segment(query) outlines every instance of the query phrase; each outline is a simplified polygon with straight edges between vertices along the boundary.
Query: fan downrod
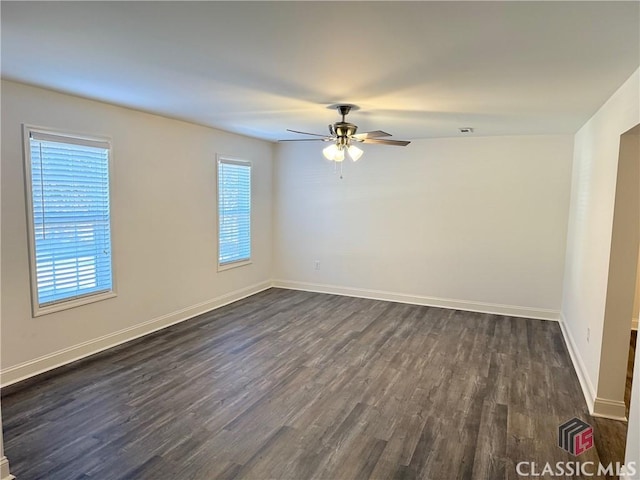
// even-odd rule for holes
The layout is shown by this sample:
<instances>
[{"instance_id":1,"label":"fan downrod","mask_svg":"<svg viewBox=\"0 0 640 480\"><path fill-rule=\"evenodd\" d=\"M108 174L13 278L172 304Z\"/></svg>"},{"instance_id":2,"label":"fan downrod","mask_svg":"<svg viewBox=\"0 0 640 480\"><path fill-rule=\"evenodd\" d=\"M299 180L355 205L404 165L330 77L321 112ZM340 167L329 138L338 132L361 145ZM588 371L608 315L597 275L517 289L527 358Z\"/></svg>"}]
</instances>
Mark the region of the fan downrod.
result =
<instances>
[{"instance_id":1,"label":"fan downrod","mask_svg":"<svg viewBox=\"0 0 640 480\"><path fill-rule=\"evenodd\" d=\"M338 105L337 108L339 112L342 117L342 122L345 122L345 116L348 115L352 108L352 105Z\"/></svg>"}]
</instances>

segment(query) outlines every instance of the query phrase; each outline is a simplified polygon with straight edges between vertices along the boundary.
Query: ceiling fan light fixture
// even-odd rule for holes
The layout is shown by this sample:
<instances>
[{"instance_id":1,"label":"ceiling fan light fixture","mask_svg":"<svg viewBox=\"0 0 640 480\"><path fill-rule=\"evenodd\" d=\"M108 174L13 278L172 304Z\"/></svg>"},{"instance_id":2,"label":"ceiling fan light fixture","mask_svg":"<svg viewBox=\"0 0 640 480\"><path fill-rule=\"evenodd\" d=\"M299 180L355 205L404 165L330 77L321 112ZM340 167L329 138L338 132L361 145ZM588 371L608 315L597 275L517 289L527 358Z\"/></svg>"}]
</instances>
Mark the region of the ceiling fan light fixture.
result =
<instances>
[{"instance_id":1,"label":"ceiling fan light fixture","mask_svg":"<svg viewBox=\"0 0 640 480\"><path fill-rule=\"evenodd\" d=\"M348 153L351 158L354 162L358 160L362 155L364 153L363 150L354 145L352 145L348 147Z\"/></svg>"},{"instance_id":2,"label":"ceiling fan light fixture","mask_svg":"<svg viewBox=\"0 0 640 480\"><path fill-rule=\"evenodd\" d=\"M402 146L408 145L410 141L395 140L384 138L392 136L390 134L381 130L372 131L361 133L356 133L358 129L357 125L350 123L346 121L346 116L351 110L358 109L358 106L347 104L340 104L332 107L337 109L342 117L342 120L329 125L329 135L286 129L290 132L310 136L315 138L292 139L280 140L281 141L316 141L331 142L328 146L322 150L323 155L326 159L335 163L342 163L347 155L354 162L359 160L362 156L364 151L351 143L370 143L387 145Z\"/></svg>"},{"instance_id":3,"label":"ceiling fan light fixture","mask_svg":"<svg viewBox=\"0 0 640 480\"><path fill-rule=\"evenodd\" d=\"M334 161L335 159L336 154L339 150L336 144L332 144L327 147L323 149L323 153L324 157L328 160Z\"/></svg>"}]
</instances>

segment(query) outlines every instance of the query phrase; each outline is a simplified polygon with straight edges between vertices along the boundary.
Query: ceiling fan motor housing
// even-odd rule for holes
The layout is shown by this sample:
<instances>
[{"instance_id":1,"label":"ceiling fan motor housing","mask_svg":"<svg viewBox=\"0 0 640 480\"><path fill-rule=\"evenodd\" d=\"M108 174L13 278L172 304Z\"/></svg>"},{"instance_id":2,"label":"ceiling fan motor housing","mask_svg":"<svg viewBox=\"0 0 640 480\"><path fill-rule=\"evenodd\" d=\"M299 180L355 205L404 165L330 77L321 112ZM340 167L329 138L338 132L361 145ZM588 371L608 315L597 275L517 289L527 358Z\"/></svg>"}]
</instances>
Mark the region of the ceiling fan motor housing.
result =
<instances>
[{"instance_id":1,"label":"ceiling fan motor housing","mask_svg":"<svg viewBox=\"0 0 640 480\"><path fill-rule=\"evenodd\" d=\"M334 125L334 130L337 138L337 142L338 146L343 146L348 145L349 139L355 134L357 130L357 126L353 124L346 122L336 122Z\"/></svg>"}]
</instances>

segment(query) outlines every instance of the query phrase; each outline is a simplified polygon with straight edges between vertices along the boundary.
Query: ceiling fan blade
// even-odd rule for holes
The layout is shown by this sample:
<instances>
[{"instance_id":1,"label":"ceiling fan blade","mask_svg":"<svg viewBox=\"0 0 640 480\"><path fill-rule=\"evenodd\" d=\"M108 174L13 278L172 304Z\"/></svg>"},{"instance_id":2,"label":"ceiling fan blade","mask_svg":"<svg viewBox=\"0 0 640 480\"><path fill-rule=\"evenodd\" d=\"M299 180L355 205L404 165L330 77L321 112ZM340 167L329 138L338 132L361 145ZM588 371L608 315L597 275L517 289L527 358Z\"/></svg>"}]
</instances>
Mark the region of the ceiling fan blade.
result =
<instances>
[{"instance_id":1,"label":"ceiling fan blade","mask_svg":"<svg viewBox=\"0 0 640 480\"><path fill-rule=\"evenodd\" d=\"M331 140L331 138L325 137L324 138L300 139L281 139L277 141L280 142L296 142L315 141L327 141Z\"/></svg>"},{"instance_id":2,"label":"ceiling fan blade","mask_svg":"<svg viewBox=\"0 0 640 480\"><path fill-rule=\"evenodd\" d=\"M329 131L331 136L335 136L335 132L334 128L332 124L330 124L328 125Z\"/></svg>"},{"instance_id":3,"label":"ceiling fan blade","mask_svg":"<svg viewBox=\"0 0 640 480\"><path fill-rule=\"evenodd\" d=\"M370 138L387 137L391 136L392 135L388 133L383 131L377 130L378 131L365 132L357 134L356 134L352 137L355 138L359 140L362 140Z\"/></svg>"},{"instance_id":4,"label":"ceiling fan blade","mask_svg":"<svg viewBox=\"0 0 640 480\"><path fill-rule=\"evenodd\" d=\"M411 143L410 141L392 140L382 139L378 139L372 138L374 139L366 139L362 142L364 143L375 144L380 144L398 146L405 146Z\"/></svg>"},{"instance_id":5,"label":"ceiling fan blade","mask_svg":"<svg viewBox=\"0 0 640 480\"><path fill-rule=\"evenodd\" d=\"M299 131L288 129L286 130L293 133L294 133L307 135L323 137L326 137L326 135L322 134L318 134L306 132Z\"/></svg>"}]
</instances>

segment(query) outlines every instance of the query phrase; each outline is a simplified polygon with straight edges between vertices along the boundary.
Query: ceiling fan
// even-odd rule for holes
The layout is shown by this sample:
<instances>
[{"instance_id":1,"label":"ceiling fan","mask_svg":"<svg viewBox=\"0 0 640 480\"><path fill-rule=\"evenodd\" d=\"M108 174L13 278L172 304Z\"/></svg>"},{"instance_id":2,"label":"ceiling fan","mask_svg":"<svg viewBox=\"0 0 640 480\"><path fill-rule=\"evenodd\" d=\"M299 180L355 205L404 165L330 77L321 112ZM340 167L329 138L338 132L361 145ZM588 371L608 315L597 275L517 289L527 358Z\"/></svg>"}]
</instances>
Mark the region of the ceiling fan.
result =
<instances>
[{"instance_id":1,"label":"ceiling fan","mask_svg":"<svg viewBox=\"0 0 640 480\"><path fill-rule=\"evenodd\" d=\"M410 141L395 140L385 139L392 135L380 130L361 133L357 133L357 125L346 122L345 118L351 110L356 110L358 107L348 104L341 104L336 107L342 117L341 121L329 125L329 135L325 135L288 129L286 130L293 133L313 136L318 138L310 138L287 140L278 140L282 142L313 141L333 142L329 146L323 149L323 155L329 160L337 162L342 162L345 157L345 150L353 161L357 161L362 156L363 151L354 144L358 143L381 144L385 145L402 146L408 145Z\"/></svg>"}]
</instances>

